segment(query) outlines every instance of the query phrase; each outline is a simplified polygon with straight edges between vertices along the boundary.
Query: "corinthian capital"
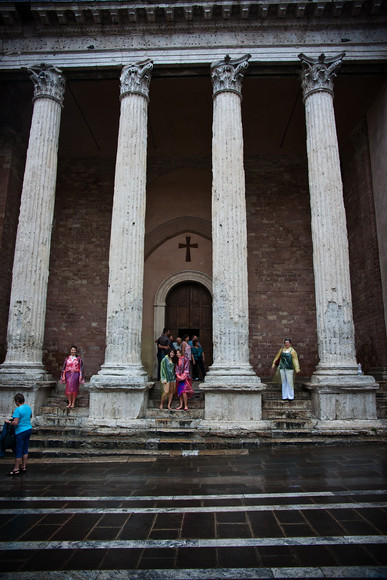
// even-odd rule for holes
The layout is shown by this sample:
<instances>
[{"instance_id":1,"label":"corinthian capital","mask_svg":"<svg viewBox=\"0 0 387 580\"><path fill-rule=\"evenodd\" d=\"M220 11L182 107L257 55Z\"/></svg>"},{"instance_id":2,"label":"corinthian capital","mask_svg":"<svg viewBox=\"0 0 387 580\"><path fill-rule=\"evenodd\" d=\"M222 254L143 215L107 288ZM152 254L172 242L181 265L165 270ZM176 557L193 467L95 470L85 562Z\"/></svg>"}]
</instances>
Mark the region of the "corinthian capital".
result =
<instances>
[{"instance_id":1,"label":"corinthian capital","mask_svg":"<svg viewBox=\"0 0 387 580\"><path fill-rule=\"evenodd\" d=\"M35 66L32 66L27 69L29 72L34 85L34 96L33 100L44 97L45 98L50 98L58 102L62 107L65 87L65 81L61 70L53 66L43 63Z\"/></svg>"},{"instance_id":2,"label":"corinthian capital","mask_svg":"<svg viewBox=\"0 0 387 580\"><path fill-rule=\"evenodd\" d=\"M143 96L147 99L149 99L149 88L153 66L153 62L149 59L133 64L124 66L120 77L121 85L121 89L120 98L122 98L129 94L137 94Z\"/></svg>"},{"instance_id":3,"label":"corinthian capital","mask_svg":"<svg viewBox=\"0 0 387 580\"><path fill-rule=\"evenodd\" d=\"M327 91L333 95L333 80L336 75L336 71L339 67L345 54L345 51L336 56L328 59L326 57L323 53L317 58L308 57L303 54L299 54L298 57L301 61L302 65L301 80L304 100L313 93L320 91Z\"/></svg>"},{"instance_id":4,"label":"corinthian capital","mask_svg":"<svg viewBox=\"0 0 387 580\"><path fill-rule=\"evenodd\" d=\"M244 72L248 66L248 61L251 56L252 55L248 54L238 59L231 59L229 55L228 55L222 60L215 62L211 65L211 75L213 86L213 96L215 96L219 93L224 92L233 92L241 96L241 88Z\"/></svg>"}]
</instances>

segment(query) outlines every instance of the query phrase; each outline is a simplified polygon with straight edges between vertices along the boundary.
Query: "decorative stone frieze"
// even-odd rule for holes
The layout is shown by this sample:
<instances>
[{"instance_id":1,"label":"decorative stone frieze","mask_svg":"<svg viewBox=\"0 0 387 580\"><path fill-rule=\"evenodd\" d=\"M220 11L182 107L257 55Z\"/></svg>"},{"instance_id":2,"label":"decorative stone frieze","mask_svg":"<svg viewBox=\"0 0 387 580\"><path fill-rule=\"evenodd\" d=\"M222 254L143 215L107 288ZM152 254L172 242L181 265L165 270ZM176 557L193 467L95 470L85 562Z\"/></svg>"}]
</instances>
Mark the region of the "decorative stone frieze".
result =
<instances>
[{"instance_id":1,"label":"decorative stone frieze","mask_svg":"<svg viewBox=\"0 0 387 580\"><path fill-rule=\"evenodd\" d=\"M211 68L212 70L211 75L213 86L213 97L222 92L233 92L237 94L241 97L242 82L244 73L248 67L248 60L252 56L248 54L238 59L233 59L228 55L223 59L214 63Z\"/></svg>"},{"instance_id":2,"label":"decorative stone frieze","mask_svg":"<svg viewBox=\"0 0 387 580\"><path fill-rule=\"evenodd\" d=\"M34 99L34 106L24 175L14 260L7 337L7 353L5 361L0 370L0 382L12 382L24 380L46 380L50 378L43 367L42 358L51 239L56 184L59 131L64 88L64 79L59 69L43 65L31 68L31 77L37 89Z\"/></svg>"},{"instance_id":3,"label":"decorative stone frieze","mask_svg":"<svg viewBox=\"0 0 387 580\"><path fill-rule=\"evenodd\" d=\"M304 94L306 120L308 165L312 231L319 363L310 384L314 391L315 409L320 419L374 419L376 415L375 391L377 387L373 377L358 374L355 348L346 218L344 205L339 153L333 105L333 77L343 57L341 53L335 58L326 60L324 55L314 59L299 55L303 64L302 79ZM337 399L338 391L343 396L342 404L330 404L329 399ZM368 402L364 405L358 403L360 389ZM356 388L356 405L351 393ZM368 417L359 416L367 408Z\"/></svg>"},{"instance_id":4,"label":"decorative stone frieze","mask_svg":"<svg viewBox=\"0 0 387 580\"><path fill-rule=\"evenodd\" d=\"M90 421L94 423L137 418L143 413L146 406L145 401L150 385L141 361L141 345L143 296L146 172L147 144L147 121L148 91L152 66L152 62L148 60L124 67L121 77L121 107L115 177L110 248L105 361L99 373L90 379ZM120 397L125 397L125 417L113 410L118 406L113 402L117 396L116 389L119 389Z\"/></svg>"},{"instance_id":5,"label":"decorative stone frieze","mask_svg":"<svg viewBox=\"0 0 387 580\"><path fill-rule=\"evenodd\" d=\"M238 408L249 409L245 417L246 421L259 421L261 417L261 390L265 389L249 364L249 335L247 257L247 236L242 124L241 113L241 83L249 56L238 59L227 58L212 64L212 74L214 97L213 128L213 147L212 225L213 231L213 363L201 387L206 393L205 420L212 422L240 420ZM223 396L218 396L221 388Z\"/></svg>"},{"instance_id":6,"label":"decorative stone frieze","mask_svg":"<svg viewBox=\"0 0 387 580\"><path fill-rule=\"evenodd\" d=\"M228 0L218 0L213 3L203 1L191 2L184 0L173 2L154 2L150 4L144 1L130 2L104 1L99 7L92 0L88 2L63 4L63 2L37 2L31 4L31 11L38 25L45 28L58 27L72 29L78 26L91 28L96 27L115 27L120 26L160 24L194 22L250 20L278 20L288 17L295 21L308 17L322 18L332 16L337 18L343 11L343 3L338 0L331 2L327 0L312 1L298 0L292 1L266 0L263 4L248 0L232 3ZM354 18L362 14L375 15L380 12L382 2L376 1L371 3L366 0L349 0L345 4L347 18ZM0 9L8 26L14 26L19 19L17 12L10 9L7 2L7 7Z\"/></svg>"}]
</instances>

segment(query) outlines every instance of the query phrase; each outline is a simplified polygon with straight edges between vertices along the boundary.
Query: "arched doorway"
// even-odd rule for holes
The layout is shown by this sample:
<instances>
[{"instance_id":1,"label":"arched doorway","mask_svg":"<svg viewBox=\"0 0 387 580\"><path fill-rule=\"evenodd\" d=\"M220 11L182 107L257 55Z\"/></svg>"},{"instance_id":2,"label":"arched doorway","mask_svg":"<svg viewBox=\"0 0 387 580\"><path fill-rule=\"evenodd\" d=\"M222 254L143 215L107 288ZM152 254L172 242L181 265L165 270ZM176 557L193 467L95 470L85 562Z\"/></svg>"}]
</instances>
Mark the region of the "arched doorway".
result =
<instances>
[{"instance_id":1,"label":"arched doorway","mask_svg":"<svg viewBox=\"0 0 387 580\"><path fill-rule=\"evenodd\" d=\"M183 282L175 286L169 291L166 299L165 326L169 328L175 338L180 335L183 339L183 334L197 335L200 339L205 355L205 365L207 369L212 363L212 298L210 293L204 285L196 282Z\"/></svg>"}]
</instances>

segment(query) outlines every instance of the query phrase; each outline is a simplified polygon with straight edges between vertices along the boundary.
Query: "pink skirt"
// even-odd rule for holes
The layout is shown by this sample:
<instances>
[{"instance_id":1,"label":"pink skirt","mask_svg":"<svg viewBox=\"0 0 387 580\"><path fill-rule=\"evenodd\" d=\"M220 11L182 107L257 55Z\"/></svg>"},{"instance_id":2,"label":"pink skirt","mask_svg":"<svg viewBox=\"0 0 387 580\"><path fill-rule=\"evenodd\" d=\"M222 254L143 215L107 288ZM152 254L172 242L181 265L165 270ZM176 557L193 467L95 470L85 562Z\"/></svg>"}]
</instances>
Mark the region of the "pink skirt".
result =
<instances>
[{"instance_id":1,"label":"pink skirt","mask_svg":"<svg viewBox=\"0 0 387 580\"><path fill-rule=\"evenodd\" d=\"M80 373L76 373L67 372L65 373L66 381L65 395L76 393L80 392L79 391Z\"/></svg>"}]
</instances>

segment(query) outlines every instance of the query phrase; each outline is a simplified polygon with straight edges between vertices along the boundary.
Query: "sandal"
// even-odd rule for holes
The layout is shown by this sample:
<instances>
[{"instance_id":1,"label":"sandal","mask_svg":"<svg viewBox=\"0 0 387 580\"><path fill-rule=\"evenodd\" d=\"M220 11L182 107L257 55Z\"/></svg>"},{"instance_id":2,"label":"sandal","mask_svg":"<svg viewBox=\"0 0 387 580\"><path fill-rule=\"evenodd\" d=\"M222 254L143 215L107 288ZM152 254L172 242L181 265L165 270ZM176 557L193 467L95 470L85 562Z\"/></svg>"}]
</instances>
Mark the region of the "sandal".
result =
<instances>
[{"instance_id":1,"label":"sandal","mask_svg":"<svg viewBox=\"0 0 387 580\"><path fill-rule=\"evenodd\" d=\"M6 475L11 476L18 476L20 474L20 470L12 470Z\"/></svg>"},{"instance_id":2,"label":"sandal","mask_svg":"<svg viewBox=\"0 0 387 580\"><path fill-rule=\"evenodd\" d=\"M21 473L23 474L27 472L27 468L26 467L24 468L20 468L19 472L20 470L20 474Z\"/></svg>"}]
</instances>

